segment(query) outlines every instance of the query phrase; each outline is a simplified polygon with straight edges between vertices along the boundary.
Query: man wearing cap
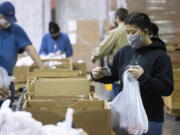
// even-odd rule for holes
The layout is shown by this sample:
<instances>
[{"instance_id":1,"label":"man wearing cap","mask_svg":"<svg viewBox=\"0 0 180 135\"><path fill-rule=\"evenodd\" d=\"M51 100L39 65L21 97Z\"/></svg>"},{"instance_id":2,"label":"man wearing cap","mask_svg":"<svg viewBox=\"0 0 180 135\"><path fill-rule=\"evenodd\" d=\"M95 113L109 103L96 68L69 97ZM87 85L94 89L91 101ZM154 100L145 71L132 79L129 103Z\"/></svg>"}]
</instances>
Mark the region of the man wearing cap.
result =
<instances>
[{"instance_id":1,"label":"man wearing cap","mask_svg":"<svg viewBox=\"0 0 180 135\"><path fill-rule=\"evenodd\" d=\"M52 54L56 56L63 56L63 58L65 58L69 57L73 55L73 51L68 35L64 33L60 32L60 29L57 23L53 22L50 22L49 25L49 33L48 33L43 36L40 49L39 54L43 55L47 55Z\"/></svg>"},{"instance_id":2,"label":"man wearing cap","mask_svg":"<svg viewBox=\"0 0 180 135\"><path fill-rule=\"evenodd\" d=\"M13 74L13 69L16 63L18 53L21 53L25 51L30 55L39 68L44 68L43 64L38 54L35 49L32 45L32 43L25 32L19 25L15 24L16 20L17 21L15 17L15 7L9 2L2 2L4 3L0 3L0 66L1 66L7 70L9 76L12 76ZM14 96L14 85L12 82L10 86L11 94L11 98L13 102ZM0 102L0 106L1 104L3 102Z\"/></svg>"}]
</instances>

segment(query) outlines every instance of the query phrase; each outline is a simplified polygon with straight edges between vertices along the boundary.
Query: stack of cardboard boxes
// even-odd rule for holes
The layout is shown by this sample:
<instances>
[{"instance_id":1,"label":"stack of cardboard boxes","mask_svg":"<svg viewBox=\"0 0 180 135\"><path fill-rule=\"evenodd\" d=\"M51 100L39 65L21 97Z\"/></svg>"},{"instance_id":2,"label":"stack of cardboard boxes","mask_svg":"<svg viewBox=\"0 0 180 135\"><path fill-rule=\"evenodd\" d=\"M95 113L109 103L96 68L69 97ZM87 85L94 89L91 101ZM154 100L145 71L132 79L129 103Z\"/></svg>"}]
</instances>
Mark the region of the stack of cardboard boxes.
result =
<instances>
[{"instance_id":1,"label":"stack of cardboard boxes","mask_svg":"<svg viewBox=\"0 0 180 135\"><path fill-rule=\"evenodd\" d=\"M91 60L92 53L95 48L99 45L100 41L100 27L99 22L98 20L86 19L88 20L83 19L85 20L75 20L75 24L76 30L72 31L68 31L69 36L71 34L77 35L76 36L76 42L73 46L74 53L73 56L73 61L82 60L87 62L88 68L87 66L88 71L91 71L92 68L95 67L95 64L92 63Z\"/></svg>"},{"instance_id":2,"label":"stack of cardboard boxes","mask_svg":"<svg viewBox=\"0 0 180 135\"><path fill-rule=\"evenodd\" d=\"M24 110L31 112L34 118L40 121L44 124L55 124L59 121L63 121L65 118L65 114L68 107L75 109L74 116L74 122L73 126L76 128L82 128L90 135L111 135L111 128L110 110L108 105L105 101L93 98L93 97L90 91L90 82L86 76L86 67L85 63L73 63L69 60L64 60L70 66L66 66L69 68L61 68L63 65L63 61L59 68L52 69L39 70L34 67L30 67L29 78L27 85L27 92L25 95L25 101L23 107Z\"/></svg>"},{"instance_id":3,"label":"stack of cardboard boxes","mask_svg":"<svg viewBox=\"0 0 180 135\"><path fill-rule=\"evenodd\" d=\"M175 52L169 56L171 56L171 59L173 63L173 69L174 85L174 89L173 93L169 96L167 97L163 97L165 105L165 111L169 114L173 116L178 117L180 116L180 97L179 99L180 95L180 83L179 85L180 77L180 60L178 56L180 56L180 52L178 53L179 52Z\"/></svg>"},{"instance_id":4,"label":"stack of cardboard boxes","mask_svg":"<svg viewBox=\"0 0 180 135\"><path fill-rule=\"evenodd\" d=\"M13 74L15 78L14 82L15 84L15 89L17 90L22 87L25 87L26 85L27 80L27 76L29 69L29 67L27 66L16 66L14 69L14 73Z\"/></svg>"}]
</instances>

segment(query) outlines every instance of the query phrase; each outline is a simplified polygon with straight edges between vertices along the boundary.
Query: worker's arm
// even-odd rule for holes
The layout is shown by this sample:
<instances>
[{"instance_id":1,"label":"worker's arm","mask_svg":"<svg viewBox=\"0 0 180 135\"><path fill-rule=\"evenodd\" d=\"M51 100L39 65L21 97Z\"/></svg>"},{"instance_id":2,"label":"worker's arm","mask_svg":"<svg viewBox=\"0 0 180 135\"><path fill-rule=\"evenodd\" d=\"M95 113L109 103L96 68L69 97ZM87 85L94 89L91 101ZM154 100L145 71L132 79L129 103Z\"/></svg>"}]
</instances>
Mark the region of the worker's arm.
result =
<instances>
[{"instance_id":1,"label":"worker's arm","mask_svg":"<svg viewBox=\"0 0 180 135\"><path fill-rule=\"evenodd\" d=\"M40 57L35 49L32 45L29 45L25 47L25 50L33 60L35 64L37 64L40 69L43 69L44 67L43 63Z\"/></svg>"},{"instance_id":2,"label":"worker's arm","mask_svg":"<svg viewBox=\"0 0 180 135\"><path fill-rule=\"evenodd\" d=\"M114 47L115 43L116 43L117 39L111 31L100 44L100 46L96 48L92 57L92 60L94 58L96 60L102 58L110 53Z\"/></svg>"},{"instance_id":3,"label":"worker's arm","mask_svg":"<svg viewBox=\"0 0 180 135\"><path fill-rule=\"evenodd\" d=\"M73 55L73 51L72 46L69 39L68 35L67 34L66 38L65 51L64 52L66 55L66 57L71 57Z\"/></svg>"},{"instance_id":4,"label":"worker's arm","mask_svg":"<svg viewBox=\"0 0 180 135\"><path fill-rule=\"evenodd\" d=\"M42 39L39 53L41 55L48 55L48 51L47 48L48 44L46 43L48 43L47 39L47 35L44 35Z\"/></svg>"}]
</instances>

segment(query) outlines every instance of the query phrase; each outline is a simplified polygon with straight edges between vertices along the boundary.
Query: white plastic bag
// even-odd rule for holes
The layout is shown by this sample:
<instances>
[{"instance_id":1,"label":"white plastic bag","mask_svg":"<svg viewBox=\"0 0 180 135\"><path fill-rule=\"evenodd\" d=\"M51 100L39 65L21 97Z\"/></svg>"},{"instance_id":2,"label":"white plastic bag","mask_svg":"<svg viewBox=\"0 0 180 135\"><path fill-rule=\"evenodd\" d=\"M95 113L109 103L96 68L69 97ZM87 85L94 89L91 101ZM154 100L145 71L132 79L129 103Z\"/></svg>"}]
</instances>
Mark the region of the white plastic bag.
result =
<instances>
[{"instance_id":1,"label":"white plastic bag","mask_svg":"<svg viewBox=\"0 0 180 135\"><path fill-rule=\"evenodd\" d=\"M14 77L10 76L9 77L7 72L6 69L5 69L2 67L0 67L0 89L4 88L5 89L9 89L10 84L14 79Z\"/></svg>"},{"instance_id":2,"label":"white plastic bag","mask_svg":"<svg viewBox=\"0 0 180 135\"><path fill-rule=\"evenodd\" d=\"M10 100L5 100L2 105L0 109L0 135L88 135L81 129L74 129L72 128L73 114L73 109L68 109L66 116L66 118L64 122L60 122L56 125L47 125L43 126L42 123L32 118L32 114L27 112L22 111L18 111L14 112L9 108L10 102Z\"/></svg>"},{"instance_id":3,"label":"white plastic bag","mask_svg":"<svg viewBox=\"0 0 180 135\"><path fill-rule=\"evenodd\" d=\"M9 88L9 87L11 83L14 79L14 77L10 76L8 76L8 74L6 70L7 69L5 69L2 67L0 67L0 100L3 100L7 98L11 95Z\"/></svg>"},{"instance_id":4,"label":"white plastic bag","mask_svg":"<svg viewBox=\"0 0 180 135\"><path fill-rule=\"evenodd\" d=\"M39 122L32 118L32 117L31 113L25 112L19 112L21 111L14 112L9 108L10 102L10 100L5 100L2 105L0 111L0 135L44 135L41 132L41 130L43 126L41 122Z\"/></svg>"},{"instance_id":5,"label":"white plastic bag","mask_svg":"<svg viewBox=\"0 0 180 135\"><path fill-rule=\"evenodd\" d=\"M56 127L55 125L47 125L43 127L43 135L88 135L81 129L73 129L72 126L73 118L73 114L74 110L70 108L67 111L66 115L65 120L66 121L57 123Z\"/></svg>"},{"instance_id":6,"label":"white plastic bag","mask_svg":"<svg viewBox=\"0 0 180 135\"><path fill-rule=\"evenodd\" d=\"M109 104L111 108L112 123L112 127L116 133L116 134L125 135L129 135L127 134L134 135L141 135L148 132L148 120L144 107L142 103L142 99L141 98L139 85L138 81L133 78L132 79L130 75L129 77L129 72L125 71L123 77L123 88L122 92L119 93L112 102L109 103Z\"/></svg>"}]
</instances>

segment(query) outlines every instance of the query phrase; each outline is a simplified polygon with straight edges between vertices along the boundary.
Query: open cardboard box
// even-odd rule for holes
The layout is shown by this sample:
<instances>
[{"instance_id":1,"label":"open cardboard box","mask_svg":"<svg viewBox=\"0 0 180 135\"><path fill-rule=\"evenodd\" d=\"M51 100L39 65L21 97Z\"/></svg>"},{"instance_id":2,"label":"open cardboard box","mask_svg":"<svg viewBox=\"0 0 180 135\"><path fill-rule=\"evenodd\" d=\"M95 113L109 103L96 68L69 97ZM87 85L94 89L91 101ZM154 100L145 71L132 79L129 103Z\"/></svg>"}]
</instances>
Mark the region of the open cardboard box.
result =
<instances>
[{"instance_id":1,"label":"open cardboard box","mask_svg":"<svg viewBox=\"0 0 180 135\"><path fill-rule=\"evenodd\" d=\"M45 95L39 96L33 94L35 93L30 93L26 92L24 95L24 100L61 100L65 99L68 100L66 99L70 100L85 99L90 99L94 98L90 95L92 94L86 95L81 95L77 96L79 95L75 96L56 96L58 95L52 96ZM94 100L96 99L95 97Z\"/></svg>"},{"instance_id":2,"label":"open cardboard box","mask_svg":"<svg viewBox=\"0 0 180 135\"><path fill-rule=\"evenodd\" d=\"M69 78L82 77L82 72L79 70L69 70L53 69L45 69L43 70L36 70L32 72L29 72L28 77L30 79L37 78L35 77L44 78Z\"/></svg>"},{"instance_id":3,"label":"open cardboard box","mask_svg":"<svg viewBox=\"0 0 180 135\"><path fill-rule=\"evenodd\" d=\"M47 64L47 70L48 69L50 69L50 67L48 67L50 65L53 63L55 64L56 62L56 65L52 67L58 68L56 69L67 70L72 70L73 69L72 64L72 60L68 58L69 59L44 59L42 60L44 65L46 66ZM29 68L29 72L37 71L41 71L41 69L38 69L37 65L35 64L34 64Z\"/></svg>"},{"instance_id":4,"label":"open cardboard box","mask_svg":"<svg viewBox=\"0 0 180 135\"><path fill-rule=\"evenodd\" d=\"M87 67L86 63L72 63L73 69L74 70L78 70L82 71L82 75L85 77L87 74Z\"/></svg>"},{"instance_id":5,"label":"open cardboard box","mask_svg":"<svg viewBox=\"0 0 180 135\"><path fill-rule=\"evenodd\" d=\"M48 64L55 62L60 64L56 65L57 68L66 69L72 70L73 69L72 66L72 60L69 58L65 59L44 59L42 60L45 66L46 65L50 65Z\"/></svg>"},{"instance_id":6,"label":"open cardboard box","mask_svg":"<svg viewBox=\"0 0 180 135\"><path fill-rule=\"evenodd\" d=\"M41 96L71 96L84 95L88 95L90 92L90 81L85 78L81 77L83 78L37 78L37 80L33 80L29 81L27 87L27 91L31 93L34 93L34 95Z\"/></svg>"},{"instance_id":7,"label":"open cardboard box","mask_svg":"<svg viewBox=\"0 0 180 135\"><path fill-rule=\"evenodd\" d=\"M31 112L34 118L40 121L44 124L55 124L60 121L64 120L67 108L72 108L75 110L74 115L74 124L75 128L81 128L85 130L89 135L110 135L111 133L111 120L110 109L108 105L105 101L99 100L67 100L63 99L65 100L35 100L25 101L23 108L26 111Z\"/></svg>"},{"instance_id":8,"label":"open cardboard box","mask_svg":"<svg viewBox=\"0 0 180 135\"><path fill-rule=\"evenodd\" d=\"M25 83L27 81L27 77L29 69L29 66L16 66L14 69L13 74L15 78L14 82L17 83Z\"/></svg>"}]
</instances>

